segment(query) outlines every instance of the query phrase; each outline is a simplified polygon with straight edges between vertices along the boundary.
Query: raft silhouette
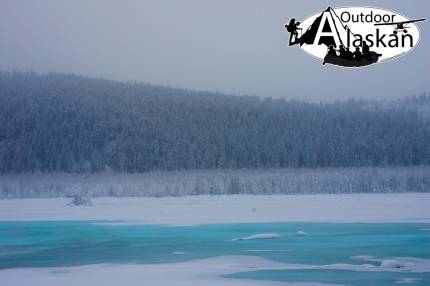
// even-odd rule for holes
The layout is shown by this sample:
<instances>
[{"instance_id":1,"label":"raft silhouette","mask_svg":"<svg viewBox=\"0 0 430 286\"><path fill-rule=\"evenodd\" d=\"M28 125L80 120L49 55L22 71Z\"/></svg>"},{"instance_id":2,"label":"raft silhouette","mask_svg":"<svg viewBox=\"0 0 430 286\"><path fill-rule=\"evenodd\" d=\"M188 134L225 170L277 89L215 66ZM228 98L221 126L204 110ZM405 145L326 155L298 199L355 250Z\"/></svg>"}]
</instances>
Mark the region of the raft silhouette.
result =
<instances>
[{"instance_id":1,"label":"raft silhouette","mask_svg":"<svg viewBox=\"0 0 430 286\"><path fill-rule=\"evenodd\" d=\"M364 55L360 60L354 59L349 59L343 58L337 55L328 54L324 57L323 64L324 66L326 63L347 67L359 67L369 65L378 62L379 58L382 55L375 52L371 51L370 52L366 57Z\"/></svg>"}]
</instances>

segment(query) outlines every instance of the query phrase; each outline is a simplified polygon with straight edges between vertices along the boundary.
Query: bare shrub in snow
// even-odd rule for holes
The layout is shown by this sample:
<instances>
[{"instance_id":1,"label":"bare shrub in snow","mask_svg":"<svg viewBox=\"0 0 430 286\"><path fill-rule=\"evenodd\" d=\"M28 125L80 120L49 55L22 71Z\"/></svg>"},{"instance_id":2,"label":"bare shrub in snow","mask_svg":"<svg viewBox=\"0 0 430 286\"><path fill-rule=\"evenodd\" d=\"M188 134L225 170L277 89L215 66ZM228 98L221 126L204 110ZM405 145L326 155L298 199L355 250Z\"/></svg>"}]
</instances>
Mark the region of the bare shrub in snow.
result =
<instances>
[{"instance_id":1,"label":"bare shrub in snow","mask_svg":"<svg viewBox=\"0 0 430 286\"><path fill-rule=\"evenodd\" d=\"M85 196L78 194L77 194L73 196L73 198L72 202L67 205L71 206L92 206L92 202L90 197L89 196Z\"/></svg>"}]
</instances>

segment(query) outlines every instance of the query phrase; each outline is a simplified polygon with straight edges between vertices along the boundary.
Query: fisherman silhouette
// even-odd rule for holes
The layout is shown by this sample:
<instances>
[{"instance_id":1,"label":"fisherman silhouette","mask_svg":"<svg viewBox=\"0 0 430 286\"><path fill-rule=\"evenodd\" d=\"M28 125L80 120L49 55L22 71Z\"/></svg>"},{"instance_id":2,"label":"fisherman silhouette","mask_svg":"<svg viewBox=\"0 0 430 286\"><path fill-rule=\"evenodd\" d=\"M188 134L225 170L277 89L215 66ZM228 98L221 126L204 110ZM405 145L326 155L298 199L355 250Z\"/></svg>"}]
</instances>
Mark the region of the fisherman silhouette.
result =
<instances>
[{"instance_id":1,"label":"fisherman silhouette","mask_svg":"<svg viewBox=\"0 0 430 286\"><path fill-rule=\"evenodd\" d=\"M361 60L363 56L363 55L360 50L360 47L356 47L356 48L353 54L354 55L354 59L359 62L361 62Z\"/></svg>"},{"instance_id":2,"label":"fisherman silhouette","mask_svg":"<svg viewBox=\"0 0 430 286\"><path fill-rule=\"evenodd\" d=\"M292 18L289 23L290 24L285 25L285 27L290 34L289 43L290 46L299 43L298 40L298 30L300 30L302 29L297 27L300 25L300 22L296 22L295 19L296 18Z\"/></svg>"}]
</instances>

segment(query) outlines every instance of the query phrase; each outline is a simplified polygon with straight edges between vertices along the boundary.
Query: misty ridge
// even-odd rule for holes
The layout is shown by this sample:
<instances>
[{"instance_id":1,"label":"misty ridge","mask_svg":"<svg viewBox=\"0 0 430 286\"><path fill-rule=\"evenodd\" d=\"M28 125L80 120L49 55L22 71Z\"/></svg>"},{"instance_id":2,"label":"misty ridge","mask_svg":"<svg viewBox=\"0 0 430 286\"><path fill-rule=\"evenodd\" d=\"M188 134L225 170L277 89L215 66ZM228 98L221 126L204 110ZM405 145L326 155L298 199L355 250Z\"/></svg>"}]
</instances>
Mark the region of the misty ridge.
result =
<instances>
[{"instance_id":1,"label":"misty ridge","mask_svg":"<svg viewBox=\"0 0 430 286\"><path fill-rule=\"evenodd\" d=\"M158 170L245 168L396 166L422 165L430 162L430 136L429 115L430 97L425 95L393 102L378 103L361 100L349 100L344 102L317 104L279 99L261 99L257 97L234 96L112 81L91 79L75 76L50 74L41 76L29 73L1 73L0 81L0 173L46 171L59 171L76 173L109 171L122 172L142 172Z\"/></svg>"},{"instance_id":2,"label":"misty ridge","mask_svg":"<svg viewBox=\"0 0 430 286\"><path fill-rule=\"evenodd\" d=\"M139 83L128 83L61 74L7 73L0 73L0 174L0 197L62 196L82 192L94 196L210 194L259 193L327 193L428 191L430 184L429 166L430 158L430 96L425 94L392 101L379 102L354 99L331 103L310 103L292 100L239 96L155 86ZM161 177L150 173L163 172L163 186L149 179ZM257 171L263 174L264 180L250 179ZM306 174L303 180L294 179L296 174ZM197 170L211 170L202 177ZM180 171L179 180L177 173L164 171Z\"/></svg>"}]
</instances>

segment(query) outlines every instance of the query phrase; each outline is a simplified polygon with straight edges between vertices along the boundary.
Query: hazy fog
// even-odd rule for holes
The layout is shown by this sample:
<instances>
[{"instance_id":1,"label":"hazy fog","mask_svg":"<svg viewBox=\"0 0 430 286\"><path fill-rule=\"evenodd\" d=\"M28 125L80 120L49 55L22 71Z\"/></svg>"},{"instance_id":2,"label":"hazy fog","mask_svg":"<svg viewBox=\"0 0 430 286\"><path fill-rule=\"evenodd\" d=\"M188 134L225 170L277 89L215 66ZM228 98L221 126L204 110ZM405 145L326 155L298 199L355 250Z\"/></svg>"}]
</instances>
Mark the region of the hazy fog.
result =
<instances>
[{"instance_id":1,"label":"hazy fog","mask_svg":"<svg viewBox=\"0 0 430 286\"><path fill-rule=\"evenodd\" d=\"M297 47L288 48L288 32L282 27L291 17L302 19L330 5L339 6L357 5L357 1L280 1L220 0L213 1L189 0L126 0L121 1L93 0L0 0L0 70L33 70L37 72L66 72L113 79L145 81L149 83L194 89L311 100L332 100L350 97L378 98L395 98L429 91L430 43L429 21L419 24L421 35L420 43L414 52L397 60L361 69L344 69L331 66L322 66L320 61L313 58ZM360 5L374 6L394 10L410 18L428 18L430 10L430 1L360 1Z\"/></svg>"}]
</instances>

